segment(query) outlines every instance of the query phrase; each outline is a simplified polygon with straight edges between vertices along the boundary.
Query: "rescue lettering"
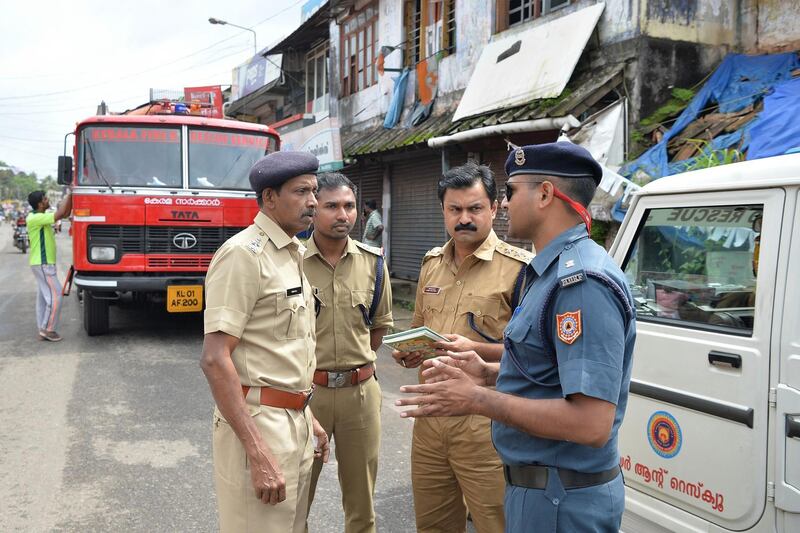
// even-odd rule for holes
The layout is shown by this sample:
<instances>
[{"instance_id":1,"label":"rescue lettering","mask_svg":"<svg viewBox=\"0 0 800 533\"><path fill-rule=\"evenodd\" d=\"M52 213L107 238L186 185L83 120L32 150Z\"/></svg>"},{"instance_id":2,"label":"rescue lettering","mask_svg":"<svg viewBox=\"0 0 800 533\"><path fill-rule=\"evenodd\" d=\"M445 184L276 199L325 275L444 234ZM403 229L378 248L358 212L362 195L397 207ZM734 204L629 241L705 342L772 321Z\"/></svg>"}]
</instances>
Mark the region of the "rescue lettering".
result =
<instances>
[{"instance_id":1,"label":"rescue lettering","mask_svg":"<svg viewBox=\"0 0 800 533\"><path fill-rule=\"evenodd\" d=\"M724 510L724 496L719 493L715 493L708 489L704 489L704 482L690 483L673 476L670 480L670 489L680 492L710 505L716 511L722 513Z\"/></svg>"},{"instance_id":2,"label":"rescue lettering","mask_svg":"<svg viewBox=\"0 0 800 533\"><path fill-rule=\"evenodd\" d=\"M668 222L698 223L708 223L715 222L725 224L743 224L744 220L749 226L760 215L760 211L755 211L750 209L726 207L718 208L704 208L677 208L671 209L667 219ZM748 218L744 218L746 213Z\"/></svg>"},{"instance_id":3,"label":"rescue lettering","mask_svg":"<svg viewBox=\"0 0 800 533\"><path fill-rule=\"evenodd\" d=\"M198 144L212 144L228 146L238 146L267 149L269 146L270 139L265 136L225 133L209 131L192 131L190 135L190 142Z\"/></svg>"}]
</instances>

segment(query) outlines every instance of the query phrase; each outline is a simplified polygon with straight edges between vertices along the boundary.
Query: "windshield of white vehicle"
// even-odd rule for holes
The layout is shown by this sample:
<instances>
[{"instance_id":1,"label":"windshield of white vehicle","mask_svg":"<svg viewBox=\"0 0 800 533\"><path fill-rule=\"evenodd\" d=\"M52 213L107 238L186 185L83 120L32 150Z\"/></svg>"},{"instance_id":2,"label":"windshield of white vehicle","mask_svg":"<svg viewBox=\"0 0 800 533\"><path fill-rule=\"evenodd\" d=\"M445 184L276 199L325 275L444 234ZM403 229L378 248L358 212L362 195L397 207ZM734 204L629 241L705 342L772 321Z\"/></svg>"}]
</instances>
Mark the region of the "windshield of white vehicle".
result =
<instances>
[{"instance_id":1,"label":"windshield of white vehicle","mask_svg":"<svg viewBox=\"0 0 800 533\"><path fill-rule=\"evenodd\" d=\"M251 190L248 176L251 168L256 161L276 149L276 140L268 135L205 129L189 129L189 188L203 188Z\"/></svg>"},{"instance_id":2,"label":"windshield of white vehicle","mask_svg":"<svg viewBox=\"0 0 800 533\"><path fill-rule=\"evenodd\" d=\"M81 133L79 148L79 158L77 184L97 186L137 186L181 188L182 184L181 159L181 132L179 128L126 126L118 125L87 126Z\"/></svg>"}]
</instances>

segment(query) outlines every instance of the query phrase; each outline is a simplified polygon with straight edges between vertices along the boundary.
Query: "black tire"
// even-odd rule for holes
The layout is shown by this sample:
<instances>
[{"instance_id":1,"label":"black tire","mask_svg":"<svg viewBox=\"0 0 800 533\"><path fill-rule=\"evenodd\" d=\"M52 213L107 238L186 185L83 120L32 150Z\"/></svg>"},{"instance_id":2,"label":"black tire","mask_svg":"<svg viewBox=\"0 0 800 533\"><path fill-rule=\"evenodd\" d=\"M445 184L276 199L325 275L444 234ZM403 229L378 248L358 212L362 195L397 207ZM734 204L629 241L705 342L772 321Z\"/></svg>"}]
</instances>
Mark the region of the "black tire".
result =
<instances>
[{"instance_id":1,"label":"black tire","mask_svg":"<svg viewBox=\"0 0 800 533\"><path fill-rule=\"evenodd\" d=\"M23 242L20 247L22 253L25 254L27 251L27 244Z\"/></svg>"},{"instance_id":2,"label":"black tire","mask_svg":"<svg viewBox=\"0 0 800 533\"><path fill-rule=\"evenodd\" d=\"M91 291L83 290L83 321L85 330L89 336L99 336L107 333L109 329L109 300L94 297Z\"/></svg>"}]
</instances>

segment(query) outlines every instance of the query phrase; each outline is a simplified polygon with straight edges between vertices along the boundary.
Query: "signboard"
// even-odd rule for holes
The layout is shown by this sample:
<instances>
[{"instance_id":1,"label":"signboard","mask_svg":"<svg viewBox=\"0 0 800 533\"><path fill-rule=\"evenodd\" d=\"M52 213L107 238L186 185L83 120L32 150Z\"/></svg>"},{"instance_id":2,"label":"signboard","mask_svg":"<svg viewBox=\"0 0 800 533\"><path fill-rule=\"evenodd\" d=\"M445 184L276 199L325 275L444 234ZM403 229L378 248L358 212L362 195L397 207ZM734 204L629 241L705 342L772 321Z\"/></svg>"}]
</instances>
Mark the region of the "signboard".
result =
<instances>
[{"instance_id":1,"label":"signboard","mask_svg":"<svg viewBox=\"0 0 800 533\"><path fill-rule=\"evenodd\" d=\"M271 55L269 59L261 55L255 56L245 63L233 69L233 74L231 101L240 99L268 84L279 79L281 74L282 54Z\"/></svg>"},{"instance_id":2,"label":"signboard","mask_svg":"<svg viewBox=\"0 0 800 533\"><path fill-rule=\"evenodd\" d=\"M344 165L341 148L340 132L337 119L326 118L312 125L285 133L278 130L281 136L281 151L307 151L313 153L319 160L320 164L319 171L333 171L341 169Z\"/></svg>"},{"instance_id":3,"label":"signboard","mask_svg":"<svg viewBox=\"0 0 800 533\"><path fill-rule=\"evenodd\" d=\"M301 10L301 24L307 20L325 4L326 4L328 0L308 0L302 5Z\"/></svg>"},{"instance_id":4,"label":"signboard","mask_svg":"<svg viewBox=\"0 0 800 533\"><path fill-rule=\"evenodd\" d=\"M184 87L184 97L187 104L194 102L198 102L201 104L200 115L209 118L223 118L222 108L223 100L221 87L217 84L216 86L188 87Z\"/></svg>"}]
</instances>

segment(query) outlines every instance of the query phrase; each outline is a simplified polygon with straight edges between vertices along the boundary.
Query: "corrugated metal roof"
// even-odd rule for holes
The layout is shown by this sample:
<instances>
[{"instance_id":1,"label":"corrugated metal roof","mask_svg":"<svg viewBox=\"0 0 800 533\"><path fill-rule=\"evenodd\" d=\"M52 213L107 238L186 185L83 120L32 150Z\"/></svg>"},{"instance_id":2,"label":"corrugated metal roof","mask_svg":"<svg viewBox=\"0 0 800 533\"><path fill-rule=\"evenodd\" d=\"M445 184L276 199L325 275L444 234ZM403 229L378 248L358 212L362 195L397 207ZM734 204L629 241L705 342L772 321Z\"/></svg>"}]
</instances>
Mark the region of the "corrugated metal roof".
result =
<instances>
[{"instance_id":1,"label":"corrugated metal roof","mask_svg":"<svg viewBox=\"0 0 800 533\"><path fill-rule=\"evenodd\" d=\"M418 126L407 128L398 126L391 129L385 129L382 125L358 132L342 135L343 153L345 157L363 155L400 149L417 145L425 145L428 139L443 134L452 127L452 112L439 116L432 116Z\"/></svg>"}]
</instances>

